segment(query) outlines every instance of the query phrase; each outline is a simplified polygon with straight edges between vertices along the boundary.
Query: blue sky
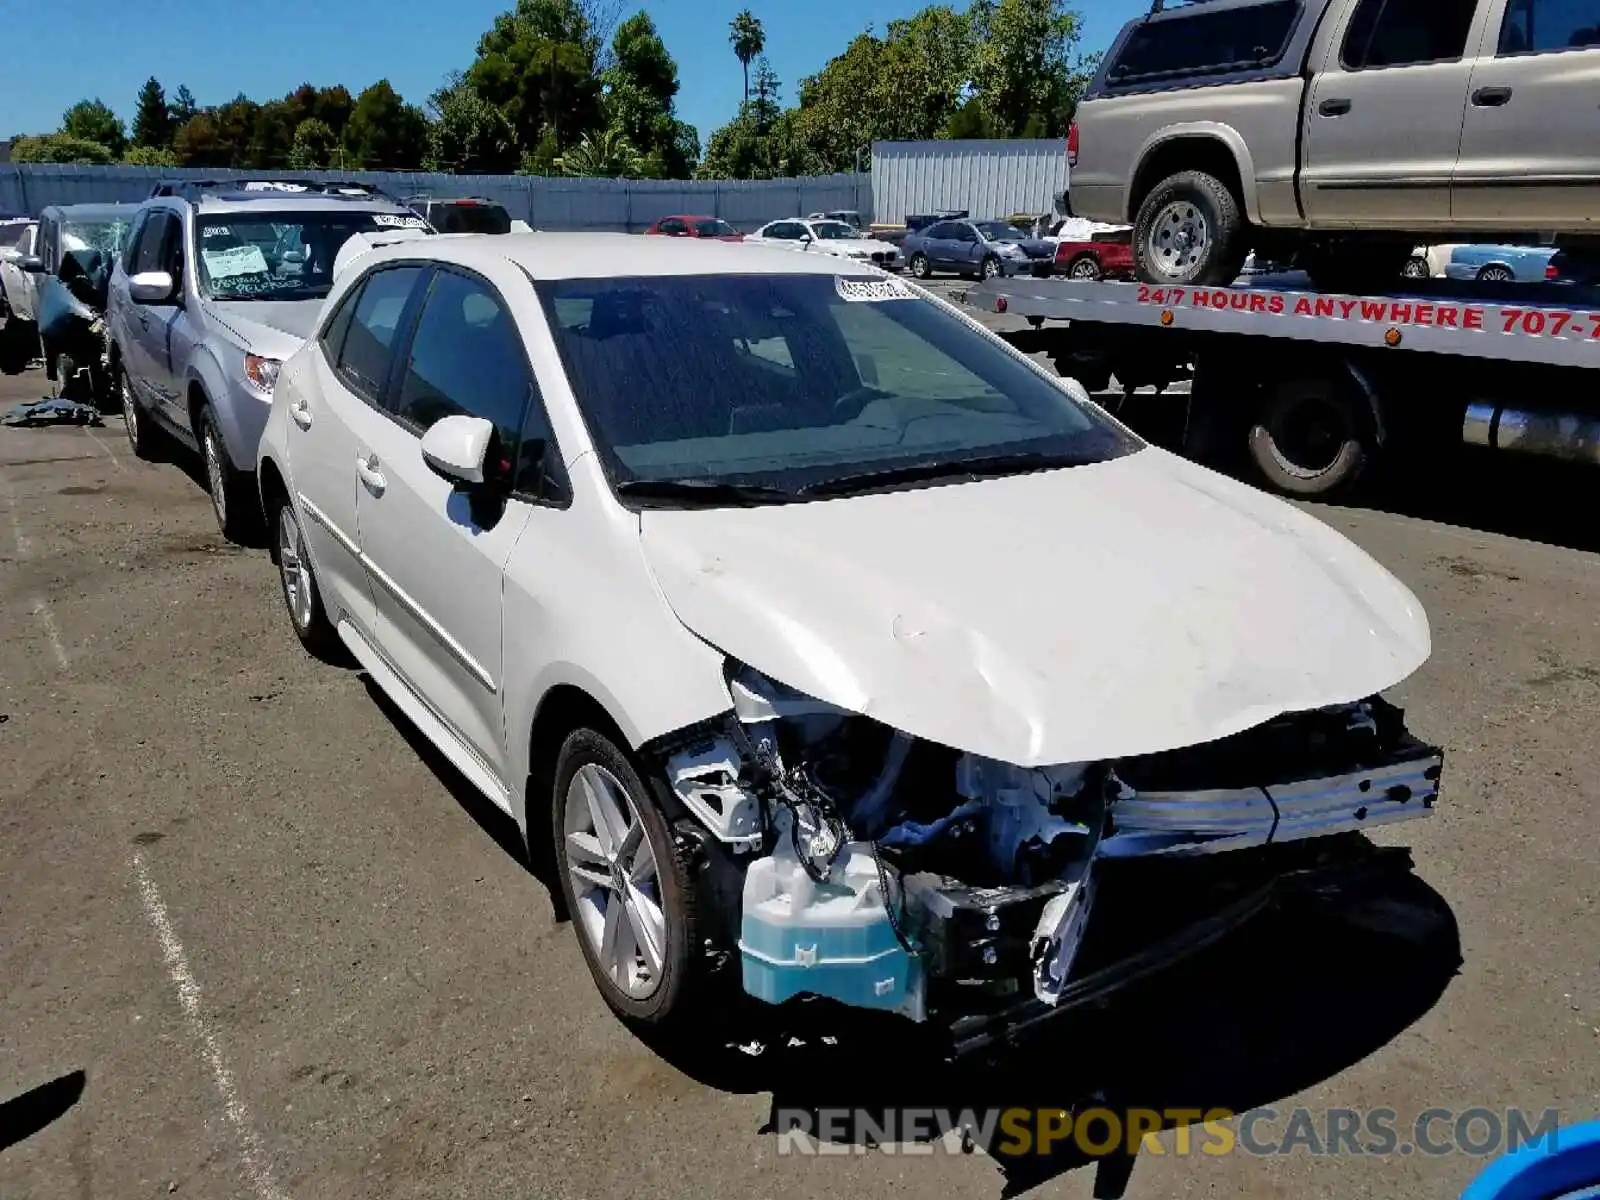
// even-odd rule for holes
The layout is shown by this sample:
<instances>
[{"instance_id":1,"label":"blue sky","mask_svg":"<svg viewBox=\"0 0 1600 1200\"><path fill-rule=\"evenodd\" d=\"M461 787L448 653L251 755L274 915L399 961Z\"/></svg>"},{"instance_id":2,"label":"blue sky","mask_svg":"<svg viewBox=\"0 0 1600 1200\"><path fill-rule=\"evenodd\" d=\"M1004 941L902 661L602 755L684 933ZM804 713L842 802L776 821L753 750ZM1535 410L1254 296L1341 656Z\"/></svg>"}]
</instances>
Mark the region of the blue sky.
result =
<instances>
[{"instance_id":1,"label":"blue sky","mask_svg":"<svg viewBox=\"0 0 1600 1200\"><path fill-rule=\"evenodd\" d=\"M90 52L8 57L8 69L0 72L0 136L54 130L65 108L79 99L98 96L130 123L138 88L153 73L170 95L185 83L202 106L220 103L241 92L259 101L279 97L305 80L320 86L344 83L353 93L385 76L407 99L421 104L449 70L468 66L479 36L513 0L432 0L419 4L389 0L288 0L242 5L235 0L59 0L34 12L53 30L80 31ZM725 0L721 8L701 0L644 0L680 70L679 113L705 137L734 114L741 96L741 74L727 40L727 24L743 0ZM768 57L783 84L783 100L790 102L798 79L814 72L869 23L878 28L921 7L915 0L813 0L804 4L755 2L749 4L766 28ZM1084 50L1102 49L1125 20L1148 7L1147 0L1081 0L1075 6L1085 13Z\"/></svg>"}]
</instances>

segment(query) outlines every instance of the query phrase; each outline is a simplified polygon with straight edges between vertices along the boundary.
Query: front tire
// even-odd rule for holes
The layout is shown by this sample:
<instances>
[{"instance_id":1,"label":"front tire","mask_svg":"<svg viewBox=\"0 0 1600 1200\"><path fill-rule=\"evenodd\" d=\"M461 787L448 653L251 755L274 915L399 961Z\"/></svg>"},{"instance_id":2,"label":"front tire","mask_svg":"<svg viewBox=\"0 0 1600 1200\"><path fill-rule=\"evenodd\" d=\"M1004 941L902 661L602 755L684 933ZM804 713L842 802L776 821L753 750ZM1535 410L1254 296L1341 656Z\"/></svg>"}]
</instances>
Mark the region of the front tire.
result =
<instances>
[{"instance_id":1,"label":"front tire","mask_svg":"<svg viewBox=\"0 0 1600 1200\"><path fill-rule=\"evenodd\" d=\"M245 476L232 465L215 416L208 404L202 409L196 432L205 469L208 488L219 530L227 541L242 546L252 545L259 533L260 521L259 503Z\"/></svg>"},{"instance_id":2,"label":"front tire","mask_svg":"<svg viewBox=\"0 0 1600 1200\"><path fill-rule=\"evenodd\" d=\"M909 268L914 277L920 280L927 280L931 278L933 273L930 260L923 252L914 252L908 262Z\"/></svg>"},{"instance_id":3,"label":"front tire","mask_svg":"<svg viewBox=\"0 0 1600 1200\"><path fill-rule=\"evenodd\" d=\"M665 820L623 750L602 732L582 727L569 734L558 753L552 798L553 849L566 903L588 967L606 1003L627 1023L660 1029L685 1021L699 971L696 895L693 877L676 848Z\"/></svg>"},{"instance_id":4,"label":"front tire","mask_svg":"<svg viewBox=\"0 0 1600 1200\"><path fill-rule=\"evenodd\" d=\"M281 589L291 624L302 646L315 658L330 663L340 660L343 645L326 614L302 531L291 502L286 498L281 501L274 518L276 532L273 557L279 569Z\"/></svg>"},{"instance_id":5,"label":"front tire","mask_svg":"<svg viewBox=\"0 0 1600 1200\"><path fill-rule=\"evenodd\" d=\"M1189 171L1174 175L1159 182L1143 200L1135 221L1134 244L1136 274L1141 281L1160 285L1229 285L1238 277L1248 252L1246 225L1239 203L1225 184L1205 172Z\"/></svg>"}]
</instances>

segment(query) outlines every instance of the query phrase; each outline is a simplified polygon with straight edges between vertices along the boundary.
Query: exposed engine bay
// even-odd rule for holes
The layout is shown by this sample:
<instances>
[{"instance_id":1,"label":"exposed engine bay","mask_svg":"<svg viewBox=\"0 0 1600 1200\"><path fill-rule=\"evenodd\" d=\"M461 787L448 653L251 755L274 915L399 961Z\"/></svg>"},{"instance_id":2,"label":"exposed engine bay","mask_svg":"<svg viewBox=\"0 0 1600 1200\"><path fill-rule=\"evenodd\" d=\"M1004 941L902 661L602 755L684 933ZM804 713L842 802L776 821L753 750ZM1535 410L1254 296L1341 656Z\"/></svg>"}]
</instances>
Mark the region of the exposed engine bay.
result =
<instances>
[{"instance_id":1,"label":"exposed engine bay","mask_svg":"<svg viewBox=\"0 0 1600 1200\"><path fill-rule=\"evenodd\" d=\"M922 1020L959 1018L976 1007L1026 998L1054 1007L1068 990L1086 933L1096 919L1097 883L1116 860L1182 858L1277 846L1427 816L1437 795L1443 753L1409 734L1401 710L1379 697L1279 718L1215 743L1114 761L1022 768L919 739L776 683L750 668L730 666L733 712L654 746L669 790L714 846L722 877L707 898L725 934L721 954L739 957L745 991L771 1003L809 994Z\"/></svg>"}]
</instances>

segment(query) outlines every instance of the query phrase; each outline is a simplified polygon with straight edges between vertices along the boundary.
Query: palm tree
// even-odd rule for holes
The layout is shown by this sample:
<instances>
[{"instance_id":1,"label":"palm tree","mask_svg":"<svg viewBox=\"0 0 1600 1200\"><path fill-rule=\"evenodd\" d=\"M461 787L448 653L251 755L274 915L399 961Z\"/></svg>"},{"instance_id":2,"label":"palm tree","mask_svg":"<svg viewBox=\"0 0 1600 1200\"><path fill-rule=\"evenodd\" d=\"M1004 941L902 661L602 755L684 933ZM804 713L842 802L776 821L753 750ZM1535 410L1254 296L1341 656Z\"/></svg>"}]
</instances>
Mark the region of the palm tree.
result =
<instances>
[{"instance_id":1,"label":"palm tree","mask_svg":"<svg viewBox=\"0 0 1600 1200\"><path fill-rule=\"evenodd\" d=\"M729 40L743 69L745 102L749 101L749 65L765 48L765 36L761 23L748 8L740 11L730 23Z\"/></svg>"},{"instance_id":2,"label":"palm tree","mask_svg":"<svg viewBox=\"0 0 1600 1200\"><path fill-rule=\"evenodd\" d=\"M595 134L586 134L578 144L559 158L556 165L563 174L573 176L627 177L640 175L644 161L624 133L614 127Z\"/></svg>"}]
</instances>

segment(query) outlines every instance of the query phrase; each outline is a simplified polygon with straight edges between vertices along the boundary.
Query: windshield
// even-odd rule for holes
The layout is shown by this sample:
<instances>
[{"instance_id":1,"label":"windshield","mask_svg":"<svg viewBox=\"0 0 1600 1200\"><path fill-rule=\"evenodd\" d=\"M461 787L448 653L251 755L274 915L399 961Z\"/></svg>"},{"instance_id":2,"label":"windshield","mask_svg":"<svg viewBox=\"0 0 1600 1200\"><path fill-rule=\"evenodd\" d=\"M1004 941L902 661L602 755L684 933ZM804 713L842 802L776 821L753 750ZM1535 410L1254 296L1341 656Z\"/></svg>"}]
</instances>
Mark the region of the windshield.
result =
<instances>
[{"instance_id":1,"label":"windshield","mask_svg":"<svg viewBox=\"0 0 1600 1200\"><path fill-rule=\"evenodd\" d=\"M718 237L737 236L737 231L725 221L718 219L711 219L697 222L694 228L700 237Z\"/></svg>"},{"instance_id":2,"label":"windshield","mask_svg":"<svg viewBox=\"0 0 1600 1200\"><path fill-rule=\"evenodd\" d=\"M433 225L440 233L470 233L501 234L510 233L511 219L507 210L498 204L486 204L438 203L433 206Z\"/></svg>"},{"instance_id":3,"label":"windshield","mask_svg":"<svg viewBox=\"0 0 1600 1200\"><path fill-rule=\"evenodd\" d=\"M1007 223L998 221L976 222L977 227L986 239L992 241L1014 241L1027 239L1028 235L1025 231Z\"/></svg>"},{"instance_id":4,"label":"windshield","mask_svg":"<svg viewBox=\"0 0 1600 1200\"><path fill-rule=\"evenodd\" d=\"M195 257L202 292L213 299L268 300L318 299L326 296L331 286L333 265L338 251L352 234L390 229L400 226L424 224L417 216L367 212L299 214L288 212L247 214L235 213L204 217L197 222L198 252Z\"/></svg>"},{"instance_id":5,"label":"windshield","mask_svg":"<svg viewBox=\"0 0 1600 1200\"><path fill-rule=\"evenodd\" d=\"M0 249L15 249L21 246L28 240L27 236L33 225L27 222L15 222L11 223L0 224Z\"/></svg>"},{"instance_id":6,"label":"windshield","mask_svg":"<svg viewBox=\"0 0 1600 1200\"><path fill-rule=\"evenodd\" d=\"M109 257L118 256L125 244L132 223L127 220L118 219L107 221L65 221L61 227L61 248L63 252L87 250L97 250Z\"/></svg>"},{"instance_id":7,"label":"windshield","mask_svg":"<svg viewBox=\"0 0 1600 1200\"><path fill-rule=\"evenodd\" d=\"M848 225L841 222L831 221L814 222L811 227L817 238L829 240L853 239L859 236L857 231Z\"/></svg>"},{"instance_id":8,"label":"windshield","mask_svg":"<svg viewBox=\"0 0 1600 1200\"><path fill-rule=\"evenodd\" d=\"M826 486L837 496L843 478L904 468L959 477L964 463L1015 455L1054 458L1048 465L1077 465L1133 452L1141 444L1005 347L893 278L776 274L558 280L537 284L569 380L613 484L626 491L651 481L775 489L779 499L803 498L805 488ZM859 490L884 485L863 478Z\"/></svg>"}]
</instances>

